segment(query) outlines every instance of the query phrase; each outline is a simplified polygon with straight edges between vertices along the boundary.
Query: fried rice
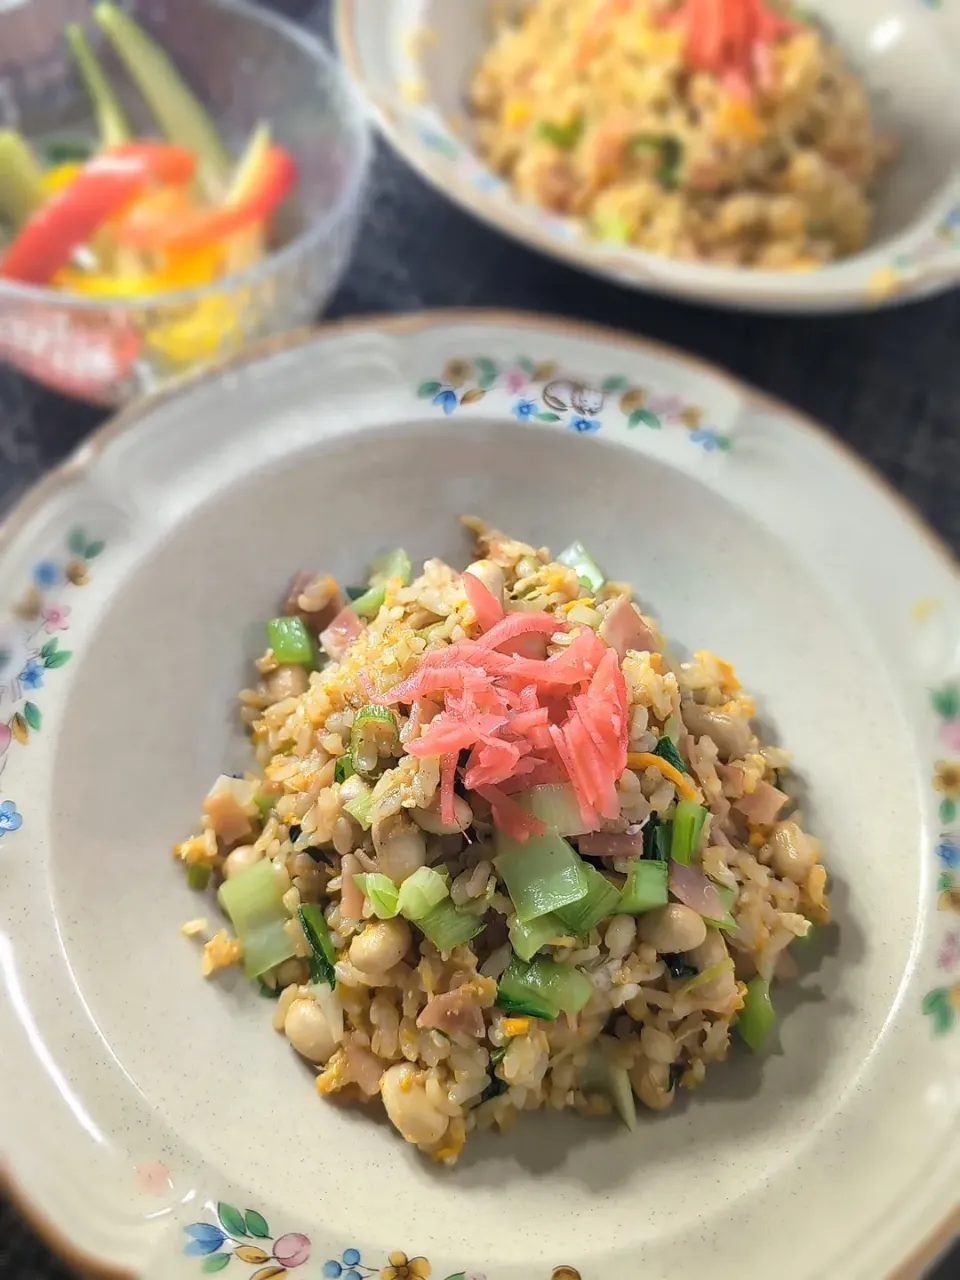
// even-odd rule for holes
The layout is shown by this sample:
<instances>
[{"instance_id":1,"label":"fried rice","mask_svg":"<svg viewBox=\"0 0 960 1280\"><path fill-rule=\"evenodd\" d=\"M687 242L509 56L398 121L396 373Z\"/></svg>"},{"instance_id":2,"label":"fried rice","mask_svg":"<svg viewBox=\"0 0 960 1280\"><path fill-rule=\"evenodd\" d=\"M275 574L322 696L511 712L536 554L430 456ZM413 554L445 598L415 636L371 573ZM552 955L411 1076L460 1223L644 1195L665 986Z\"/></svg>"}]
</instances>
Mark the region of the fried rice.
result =
<instances>
[{"instance_id":1,"label":"fried rice","mask_svg":"<svg viewBox=\"0 0 960 1280\"><path fill-rule=\"evenodd\" d=\"M557 557L467 519L479 556L463 574L434 558L412 582L405 553L391 552L351 603L331 576L303 573L295 578L251 687L240 694L241 714L252 740L256 766L247 777L220 777L206 798L199 830L175 848L193 888L218 893L234 930L194 920L183 931L204 941L204 974L242 963L272 1005L272 1024L315 1069L318 1094L382 1105L399 1134L439 1162L453 1164L472 1130L508 1130L521 1110L573 1108L588 1116L616 1112L634 1128L635 1100L658 1111L703 1081L707 1064L726 1058L735 1026L752 1048L760 1048L772 1024L769 984L796 971L788 948L829 917L819 842L808 835L781 784L789 757L757 738L753 704L728 662L704 650L685 663L673 658L655 620L642 614L626 585L608 581L579 542Z\"/></svg>"},{"instance_id":2,"label":"fried rice","mask_svg":"<svg viewBox=\"0 0 960 1280\"><path fill-rule=\"evenodd\" d=\"M873 184L893 148L874 129L867 89L823 28L792 6L749 0L707 0L707 13L701 0L535 0L501 17L469 87L479 152L522 198L551 211L580 217L596 237L676 257L770 269L809 269L856 252L866 244L871 226Z\"/></svg>"}]
</instances>

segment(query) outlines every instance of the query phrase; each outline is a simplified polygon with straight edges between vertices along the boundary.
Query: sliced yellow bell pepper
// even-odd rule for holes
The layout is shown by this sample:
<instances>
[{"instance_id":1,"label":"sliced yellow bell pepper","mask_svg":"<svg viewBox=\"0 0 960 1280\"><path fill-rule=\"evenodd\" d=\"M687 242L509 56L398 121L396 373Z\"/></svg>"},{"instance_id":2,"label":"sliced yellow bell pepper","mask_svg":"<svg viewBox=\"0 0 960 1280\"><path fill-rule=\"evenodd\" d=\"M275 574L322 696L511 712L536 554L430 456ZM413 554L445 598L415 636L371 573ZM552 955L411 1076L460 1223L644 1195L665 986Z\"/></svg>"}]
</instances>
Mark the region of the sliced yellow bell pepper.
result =
<instances>
[{"instance_id":1,"label":"sliced yellow bell pepper","mask_svg":"<svg viewBox=\"0 0 960 1280\"><path fill-rule=\"evenodd\" d=\"M66 268L57 273L54 283L59 287L88 296L117 299L142 297L210 284L220 276L223 263L223 251L221 246L211 245L198 249L168 254L162 267L154 271L139 273L87 273L71 268Z\"/></svg>"}]
</instances>

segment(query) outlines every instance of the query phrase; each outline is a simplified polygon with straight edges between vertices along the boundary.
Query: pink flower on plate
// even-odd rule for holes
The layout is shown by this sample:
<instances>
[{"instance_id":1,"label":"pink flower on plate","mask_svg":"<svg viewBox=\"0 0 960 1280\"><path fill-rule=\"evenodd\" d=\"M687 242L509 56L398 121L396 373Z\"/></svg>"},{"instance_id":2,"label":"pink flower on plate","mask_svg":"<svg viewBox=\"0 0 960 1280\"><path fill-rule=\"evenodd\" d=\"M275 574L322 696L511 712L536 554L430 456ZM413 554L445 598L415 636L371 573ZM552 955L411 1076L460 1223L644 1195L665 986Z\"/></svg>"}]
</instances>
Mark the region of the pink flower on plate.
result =
<instances>
[{"instance_id":1,"label":"pink flower on plate","mask_svg":"<svg viewBox=\"0 0 960 1280\"><path fill-rule=\"evenodd\" d=\"M960 717L942 721L940 728L940 738L944 745L953 750L960 752Z\"/></svg>"},{"instance_id":2,"label":"pink flower on plate","mask_svg":"<svg viewBox=\"0 0 960 1280\"><path fill-rule=\"evenodd\" d=\"M662 395L651 397L647 407L658 416L665 419L678 419L684 410L684 403L679 397L671 395Z\"/></svg>"},{"instance_id":3,"label":"pink flower on plate","mask_svg":"<svg viewBox=\"0 0 960 1280\"><path fill-rule=\"evenodd\" d=\"M938 956L938 967L944 970L952 970L960 959L960 935L955 930L947 934Z\"/></svg>"},{"instance_id":4,"label":"pink flower on plate","mask_svg":"<svg viewBox=\"0 0 960 1280\"><path fill-rule=\"evenodd\" d=\"M169 1169L162 1161L144 1161L134 1167L137 1182L141 1190L147 1194L162 1195L172 1188L173 1184Z\"/></svg>"},{"instance_id":5,"label":"pink flower on plate","mask_svg":"<svg viewBox=\"0 0 960 1280\"><path fill-rule=\"evenodd\" d=\"M528 375L522 368L512 368L505 371L503 375L504 385L509 393L516 394L528 384Z\"/></svg>"},{"instance_id":6,"label":"pink flower on plate","mask_svg":"<svg viewBox=\"0 0 960 1280\"><path fill-rule=\"evenodd\" d=\"M68 620L71 610L69 606L52 603L44 607L41 614L45 630L49 633L68 629L70 624Z\"/></svg>"}]
</instances>

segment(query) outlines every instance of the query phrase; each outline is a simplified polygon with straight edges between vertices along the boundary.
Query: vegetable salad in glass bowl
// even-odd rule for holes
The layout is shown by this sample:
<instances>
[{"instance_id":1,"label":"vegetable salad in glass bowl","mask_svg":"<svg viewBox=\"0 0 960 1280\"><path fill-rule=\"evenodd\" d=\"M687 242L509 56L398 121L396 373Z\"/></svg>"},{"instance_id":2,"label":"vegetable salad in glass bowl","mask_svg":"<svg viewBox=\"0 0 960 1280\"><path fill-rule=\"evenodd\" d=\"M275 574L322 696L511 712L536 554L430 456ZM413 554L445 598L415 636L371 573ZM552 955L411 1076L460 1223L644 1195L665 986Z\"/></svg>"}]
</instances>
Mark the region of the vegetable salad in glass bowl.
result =
<instances>
[{"instance_id":1,"label":"vegetable salad in glass bowl","mask_svg":"<svg viewBox=\"0 0 960 1280\"><path fill-rule=\"evenodd\" d=\"M193 889L215 892L231 930L197 916L182 931L204 942L202 968L207 977L238 963L275 1004L272 1024L315 1069L318 1094L381 1103L402 1137L440 1163L453 1164L473 1129L508 1130L521 1110L572 1108L588 1116L616 1111L633 1130L636 1100L657 1111L703 1082L708 1064L726 1058L733 1030L751 1049L761 1051L774 1023L770 984L796 972L789 949L830 918L819 842L806 833L782 780L790 756L760 740L752 723L755 707L729 663L706 650L679 661L623 583L610 582L581 542L554 556L467 518L480 556L462 573L433 558L415 579L405 551L389 552L372 566L366 585L343 590L330 575L304 572L292 581L281 615L271 620L255 686L241 692L242 718L252 737L257 765L248 776L220 776L205 799L200 828L174 849Z\"/></svg>"},{"instance_id":2,"label":"vegetable salad in glass bowl","mask_svg":"<svg viewBox=\"0 0 960 1280\"><path fill-rule=\"evenodd\" d=\"M16 127L0 130L0 354L44 382L93 400L115 403L176 373L229 354L252 338L308 321L324 303L342 274L351 245L368 154L366 129L356 102L325 50L296 28L239 0L165 0L160 6L39 2L0 16L0 70L9 55Z\"/></svg>"}]
</instances>

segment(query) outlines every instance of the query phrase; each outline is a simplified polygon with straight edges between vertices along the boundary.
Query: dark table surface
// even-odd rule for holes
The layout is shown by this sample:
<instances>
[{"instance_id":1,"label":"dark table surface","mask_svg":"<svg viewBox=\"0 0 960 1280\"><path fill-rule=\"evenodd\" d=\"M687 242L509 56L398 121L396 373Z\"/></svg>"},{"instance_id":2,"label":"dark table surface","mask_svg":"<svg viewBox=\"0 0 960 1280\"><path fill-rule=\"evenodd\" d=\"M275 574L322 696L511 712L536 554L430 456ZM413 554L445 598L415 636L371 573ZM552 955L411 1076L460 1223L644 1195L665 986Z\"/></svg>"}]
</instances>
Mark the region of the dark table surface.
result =
<instances>
[{"instance_id":1,"label":"dark table surface","mask_svg":"<svg viewBox=\"0 0 960 1280\"><path fill-rule=\"evenodd\" d=\"M876 466L958 553L960 546L960 292L898 310L850 317L788 318L728 314L631 293L581 275L502 239L448 204L381 145L374 168L371 193L354 263L329 312L332 317L448 306L518 308L594 320L674 344L710 360L818 418ZM77 446L104 415L30 384L0 365L0 514L35 480ZM0 1197L0 1274L37 1280L67 1280L71 1273L51 1254L8 1204ZM274 6L328 31L329 0L277 0ZM960 1275L960 1248L935 1272L935 1280Z\"/></svg>"}]
</instances>

